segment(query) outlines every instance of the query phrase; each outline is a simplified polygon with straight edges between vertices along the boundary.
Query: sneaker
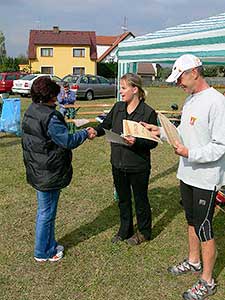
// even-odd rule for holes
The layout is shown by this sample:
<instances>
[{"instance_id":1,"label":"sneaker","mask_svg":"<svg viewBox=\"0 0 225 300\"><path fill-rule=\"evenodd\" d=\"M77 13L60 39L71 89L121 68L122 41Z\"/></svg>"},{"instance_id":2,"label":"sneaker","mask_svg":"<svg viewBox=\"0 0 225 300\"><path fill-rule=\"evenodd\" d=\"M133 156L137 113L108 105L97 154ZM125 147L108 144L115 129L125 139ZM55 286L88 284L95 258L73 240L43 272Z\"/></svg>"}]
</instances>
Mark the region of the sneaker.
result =
<instances>
[{"instance_id":1,"label":"sneaker","mask_svg":"<svg viewBox=\"0 0 225 300\"><path fill-rule=\"evenodd\" d=\"M192 288L187 291L183 293L183 299L188 300L202 300L216 293L217 288L213 278L212 283L210 286L205 280L201 279L199 279L192 287Z\"/></svg>"},{"instance_id":2,"label":"sneaker","mask_svg":"<svg viewBox=\"0 0 225 300\"><path fill-rule=\"evenodd\" d=\"M44 259L46 258L42 258L34 257L34 259L38 262L44 262L48 260L48 258Z\"/></svg>"},{"instance_id":3,"label":"sneaker","mask_svg":"<svg viewBox=\"0 0 225 300\"><path fill-rule=\"evenodd\" d=\"M180 275L185 274L189 272L198 273L202 270L201 264L200 262L198 267L197 267L189 263L189 262L186 258L185 260L178 264L168 268L168 272L174 275Z\"/></svg>"},{"instance_id":4,"label":"sneaker","mask_svg":"<svg viewBox=\"0 0 225 300\"><path fill-rule=\"evenodd\" d=\"M111 240L112 243L116 243L120 242L124 240L120 235L116 234Z\"/></svg>"},{"instance_id":5,"label":"sneaker","mask_svg":"<svg viewBox=\"0 0 225 300\"><path fill-rule=\"evenodd\" d=\"M131 237L128 239L127 238L127 243L132 246L138 245L146 241L148 241L145 237L144 235L139 232L136 233Z\"/></svg>"},{"instance_id":6,"label":"sneaker","mask_svg":"<svg viewBox=\"0 0 225 300\"><path fill-rule=\"evenodd\" d=\"M62 245L58 245L56 246L57 254L59 252L63 252L64 250L64 246Z\"/></svg>"},{"instance_id":7,"label":"sneaker","mask_svg":"<svg viewBox=\"0 0 225 300\"><path fill-rule=\"evenodd\" d=\"M50 262L55 262L60 260L61 258L62 260L63 254L62 250L61 252L59 252L54 256L53 257L48 259Z\"/></svg>"},{"instance_id":8,"label":"sneaker","mask_svg":"<svg viewBox=\"0 0 225 300\"><path fill-rule=\"evenodd\" d=\"M34 259L38 262L44 262L48 261L55 262L59 260L63 257L63 251L57 251L57 252L53 257L49 258L42 258L34 257Z\"/></svg>"}]
</instances>

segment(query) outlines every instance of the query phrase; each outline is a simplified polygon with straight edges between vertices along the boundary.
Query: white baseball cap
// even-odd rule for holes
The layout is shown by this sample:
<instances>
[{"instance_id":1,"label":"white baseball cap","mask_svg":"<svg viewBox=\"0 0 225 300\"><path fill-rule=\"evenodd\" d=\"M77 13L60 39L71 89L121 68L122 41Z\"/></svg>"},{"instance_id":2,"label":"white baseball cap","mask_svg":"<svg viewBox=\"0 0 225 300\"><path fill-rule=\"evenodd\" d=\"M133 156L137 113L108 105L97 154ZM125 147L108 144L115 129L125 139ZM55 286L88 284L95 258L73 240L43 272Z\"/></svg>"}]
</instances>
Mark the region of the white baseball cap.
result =
<instances>
[{"instance_id":1,"label":"white baseball cap","mask_svg":"<svg viewBox=\"0 0 225 300\"><path fill-rule=\"evenodd\" d=\"M199 58L191 54L185 54L181 56L175 61L175 62L172 69L172 73L170 75L166 80L166 82L176 82L178 78L182 75L183 72L203 65Z\"/></svg>"}]
</instances>

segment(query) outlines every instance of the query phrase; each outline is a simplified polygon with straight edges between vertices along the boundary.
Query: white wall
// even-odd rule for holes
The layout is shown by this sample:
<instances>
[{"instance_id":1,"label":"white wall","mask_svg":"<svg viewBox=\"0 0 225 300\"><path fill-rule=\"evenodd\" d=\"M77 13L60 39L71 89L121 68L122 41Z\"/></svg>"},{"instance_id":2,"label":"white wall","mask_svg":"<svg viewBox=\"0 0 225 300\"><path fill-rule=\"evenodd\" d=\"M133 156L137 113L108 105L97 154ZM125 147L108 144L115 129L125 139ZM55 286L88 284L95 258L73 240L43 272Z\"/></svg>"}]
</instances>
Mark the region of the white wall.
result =
<instances>
[{"instance_id":1,"label":"white wall","mask_svg":"<svg viewBox=\"0 0 225 300\"><path fill-rule=\"evenodd\" d=\"M97 58L99 58L109 47L110 49L110 46L98 45L96 45L97 51Z\"/></svg>"}]
</instances>

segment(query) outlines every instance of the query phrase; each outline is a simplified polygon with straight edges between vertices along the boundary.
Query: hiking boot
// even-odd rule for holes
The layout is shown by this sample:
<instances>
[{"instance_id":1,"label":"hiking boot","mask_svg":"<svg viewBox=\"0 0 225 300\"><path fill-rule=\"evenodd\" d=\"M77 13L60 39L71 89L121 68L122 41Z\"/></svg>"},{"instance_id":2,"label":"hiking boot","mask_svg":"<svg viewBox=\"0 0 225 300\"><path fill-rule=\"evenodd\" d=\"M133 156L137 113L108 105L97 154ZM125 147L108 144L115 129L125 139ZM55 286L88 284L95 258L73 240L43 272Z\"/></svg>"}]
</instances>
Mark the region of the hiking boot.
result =
<instances>
[{"instance_id":1,"label":"hiking boot","mask_svg":"<svg viewBox=\"0 0 225 300\"><path fill-rule=\"evenodd\" d=\"M116 234L111 240L111 242L115 244L124 240L119 234Z\"/></svg>"},{"instance_id":2,"label":"hiking boot","mask_svg":"<svg viewBox=\"0 0 225 300\"><path fill-rule=\"evenodd\" d=\"M205 280L201 279L199 279L192 287L192 288L183 293L183 299L188 300L202 300L216 293L217 287L216 289L216 285L213 278L212 280L212 284L209 285Z\"/></svg>"},{"instance_id":3,"label":"hiking boot","mask_svg":"<svg viewBox=\"0 0 225 300\"><path fill-rule=\"evenodd\" d=\"M188 273L188 272L197 273L201 272L202 269L201 264L200 262L199 265L200 266L195 266L188 262L187 258L180 263L171 267L167 268L168 272L174 275L180 275Z\"/></svg>"},{"instance_id":4,"label":"hiking boot","mask_svg":"<svg viewBox=\"0 0 225 300\"><path fill-rule=\"evenodd\" d=\"M131 237L128 239L127 238L127 243L132 246L138 245L144 242L148 241L148 239L146 239L144 235L139 232L136 233Z\"/></svg>"}]
</instances>

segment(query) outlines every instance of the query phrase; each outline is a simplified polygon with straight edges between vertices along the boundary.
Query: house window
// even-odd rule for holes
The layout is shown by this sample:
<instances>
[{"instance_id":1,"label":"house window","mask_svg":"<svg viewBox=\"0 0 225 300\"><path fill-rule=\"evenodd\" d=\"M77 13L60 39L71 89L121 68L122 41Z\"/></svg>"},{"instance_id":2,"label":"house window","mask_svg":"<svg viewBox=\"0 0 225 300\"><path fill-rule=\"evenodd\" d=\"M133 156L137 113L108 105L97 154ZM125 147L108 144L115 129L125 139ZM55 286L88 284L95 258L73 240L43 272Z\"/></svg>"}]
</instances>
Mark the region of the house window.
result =
<instances>
[{"instance_id":1,"label":"house window","mask_svg":"<svg viewBox=\"0 0 225 300\"><path fill-rule=\"evenodd\" d=\"M53 67L41 67L41 73L45 74L49 74L53 75Z\"/></svg>"},{"instance_id":2,"label":"house window","mask_svg":"<svg viewBox=\"0 0 225 300\"><path fill-rule=\"evenodd\" d=\"M77 49L73 49L73 57L85 57L85 49L83 48L75 48Z\"/></svg>"},{"instance_id":3,"label":"house window","mask_svg":"<svg viewBox=\"0 0 225 300\"><path fill-rule=\"evenodd\" d=\"M46 57L52 57L53 55L53 48L41 48L41 56Z\"/></svg>"},{"instance_id":4,"label":"house window","mask_svg":"<svg viewBox=\"0 0 225 300\"><path fill-rule=\"evenodd\" d=\"M81 75L85 74L85 68L83 67L73 67L73 75Z\"/></svg>"}]
</instances>

